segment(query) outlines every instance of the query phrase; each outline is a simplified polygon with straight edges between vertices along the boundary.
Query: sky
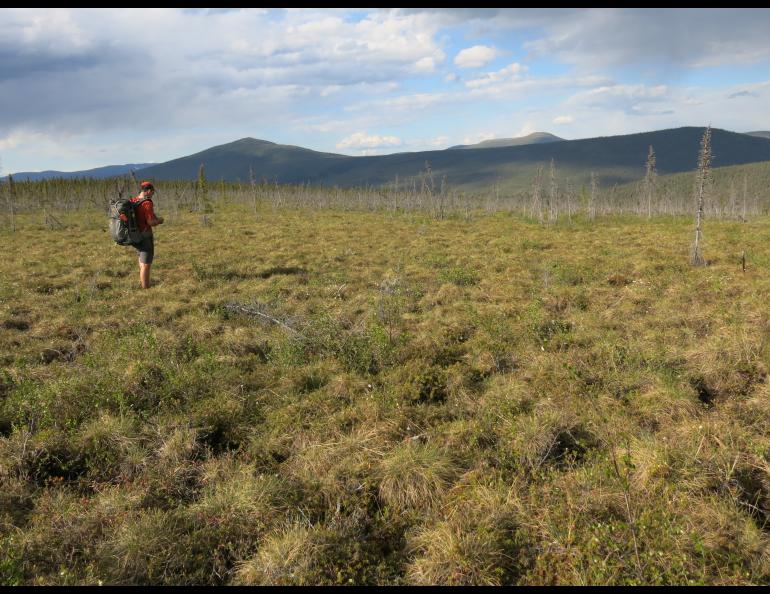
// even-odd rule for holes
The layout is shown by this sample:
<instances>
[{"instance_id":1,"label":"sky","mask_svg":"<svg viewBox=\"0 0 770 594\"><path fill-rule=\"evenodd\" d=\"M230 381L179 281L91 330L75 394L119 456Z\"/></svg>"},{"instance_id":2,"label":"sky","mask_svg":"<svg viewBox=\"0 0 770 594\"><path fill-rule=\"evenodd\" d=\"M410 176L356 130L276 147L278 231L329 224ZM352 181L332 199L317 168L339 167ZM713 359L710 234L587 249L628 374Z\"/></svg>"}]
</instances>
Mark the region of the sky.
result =
<instances>
[{"instance_id":1,"label":"sky","mask_svg":"<svg viewBox=\"0 0 770 594\"><path fill-rule=\"evenodd\" d=\"M538 131L572 139L635 133L676 127L706 125L741 132L770 129L770 9L95 9L0 9L0 173L49 170L72 171L119 164L167 161L247 137L351 156L440 149L495 138L517 137Z\"/></svg>"}]
</instances>

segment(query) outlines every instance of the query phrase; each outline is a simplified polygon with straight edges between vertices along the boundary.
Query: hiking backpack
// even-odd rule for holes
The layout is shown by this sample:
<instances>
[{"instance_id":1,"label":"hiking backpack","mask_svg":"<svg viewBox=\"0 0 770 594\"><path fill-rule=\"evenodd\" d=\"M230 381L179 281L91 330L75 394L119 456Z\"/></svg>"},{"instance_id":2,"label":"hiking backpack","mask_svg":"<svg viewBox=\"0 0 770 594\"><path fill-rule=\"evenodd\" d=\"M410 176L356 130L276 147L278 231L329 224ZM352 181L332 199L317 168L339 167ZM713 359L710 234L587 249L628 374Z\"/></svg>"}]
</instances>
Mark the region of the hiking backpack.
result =
<instances>
[{"instance_id":1,"label":"hiking backpack","mask_svg":"<svg viewBox=\"0 0 770 594\"><path fill-rule=\"evenodd\" d=\"M108 213L109 219L109 229L112 239L119 245L132 245L140 241L140 233L136 219L135 212L135 208L147 199L142 199L136 202L131 202L131 198L124 198L120 196L110 202Z\"/></svg>"}]
</instances>

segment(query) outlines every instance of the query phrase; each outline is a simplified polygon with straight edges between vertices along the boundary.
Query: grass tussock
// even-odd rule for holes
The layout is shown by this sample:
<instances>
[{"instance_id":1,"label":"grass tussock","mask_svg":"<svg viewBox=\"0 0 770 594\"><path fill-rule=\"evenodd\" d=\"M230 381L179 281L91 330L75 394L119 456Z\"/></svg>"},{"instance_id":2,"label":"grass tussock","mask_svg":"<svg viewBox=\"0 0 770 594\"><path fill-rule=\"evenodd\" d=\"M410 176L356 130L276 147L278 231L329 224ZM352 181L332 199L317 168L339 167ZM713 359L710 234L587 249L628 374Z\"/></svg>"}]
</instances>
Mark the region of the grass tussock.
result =
<instances>
[{"instance_id":1,"label":"grass tussock","mask_svg":"<svg viewBox=\"0 0 770 594\"><path fill-rule=\"evenodd\" d=\"M516 581L522 560L527 558L521 552L527 546L521 541L516 521L516 506L512 499L516 496L498 486L471 484L460 485L449 494L447 503L442 510L442 518L434 524L423 525L409 536L408 547L412 559L407 568L407 576L409 583L416 585L440 584L457 586L470 585L496 586Z\"/></svg>"},{"instance_id":2,"label":"grass tussock","mask_svg":"<svg viewBox=\"0 0 770 594\"><path fill-rule=\"evenodd\" d=\"M693 270L686 262L690 220L600 216L545 225L507 213L473 213L437 220L406 212L295 211L264 205L257 212L219 203L213 225L201 226L196 215L182 212L158 232L152 289L138 296L135 256L120 248L103 249L102 213L81 213L54 229L21 212L15 234L0 230L8 255L1 264L0 303L0 583L7 585L369 585L765 584L770 582L770 399L766 263L770 263L763 222L707 221L711 265ZM74 265L65 256L74 234L85 249ZM190 244L187 224L194 224L200 240ZM745 272L734 255L747 253Z\"/></svg>"},{"instance_id":3,"label":"grass tussock","mask_svg":"<svg viewBox=\"0 0 770 594\"><path fill-rule=\"evenodd\" d=\"M326 553L328 546L324 541L324 534L322 529L298 525L283 529L273 534L263 543L258 554L241 564L238 568L234 584L251 586L262 585L310 585L314 583L314 570L319 561Z\"/></svg>"},{"instance_id":4,"label":"grass tussock","mask_svg":"<svg viewBox=\"0 0 770 594\"><path fill-rule=\"evenodd\" d=\"M426 511L439 504L451 481L459 471L449 453L430 443L421 443L418 437L410 438L395 447L383 457L376 472L379 476L379 495L384 504L394 509L397 513Z\"/></svg>"}]
</instances>

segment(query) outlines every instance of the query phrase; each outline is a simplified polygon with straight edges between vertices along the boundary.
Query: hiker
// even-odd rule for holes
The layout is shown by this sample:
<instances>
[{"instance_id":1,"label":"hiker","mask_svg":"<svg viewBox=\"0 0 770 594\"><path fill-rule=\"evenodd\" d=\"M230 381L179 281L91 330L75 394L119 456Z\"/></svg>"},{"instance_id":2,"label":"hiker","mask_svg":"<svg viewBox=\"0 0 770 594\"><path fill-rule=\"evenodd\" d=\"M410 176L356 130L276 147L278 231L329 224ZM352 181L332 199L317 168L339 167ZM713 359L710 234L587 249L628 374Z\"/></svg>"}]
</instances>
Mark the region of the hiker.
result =
<instances>
[{"instance_id":1,"label":"hiker","mask_svg":"<svg viewBox=\"0 0 770 594\"><path fill-rule=\"evenodd\" d=\"M140 235L140 241L134 244L138 254L141 287L147 290L150 286L150 269L154 254L154 240L152 227L164 223L163 217L157 217L154 212L152 198L155 193L154 185L149 181L142 181L140 185L141 189L140 194L130 200L136 205L134 209Z\"/></svg>"}]
</instances>

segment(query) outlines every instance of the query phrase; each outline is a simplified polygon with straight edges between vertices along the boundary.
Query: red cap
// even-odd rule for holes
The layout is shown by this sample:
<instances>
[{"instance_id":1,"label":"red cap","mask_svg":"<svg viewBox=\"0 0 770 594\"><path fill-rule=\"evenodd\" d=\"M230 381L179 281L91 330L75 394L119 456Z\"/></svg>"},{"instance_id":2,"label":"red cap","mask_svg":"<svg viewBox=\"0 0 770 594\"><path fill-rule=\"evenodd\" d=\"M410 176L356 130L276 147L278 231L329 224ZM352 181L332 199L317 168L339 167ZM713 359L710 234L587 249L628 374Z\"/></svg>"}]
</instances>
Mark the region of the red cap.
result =
<instances>
[{"instance_id":1,"label":"red cap","mask_svg":"<svg viewBox=\"0 0 770 594\"><path fill-rule=\"evenodd\" d=\"M140 187L143 189L154 189L154 186L152 182L145 180L140 183Z\"/></svg>"}]
</instances>

